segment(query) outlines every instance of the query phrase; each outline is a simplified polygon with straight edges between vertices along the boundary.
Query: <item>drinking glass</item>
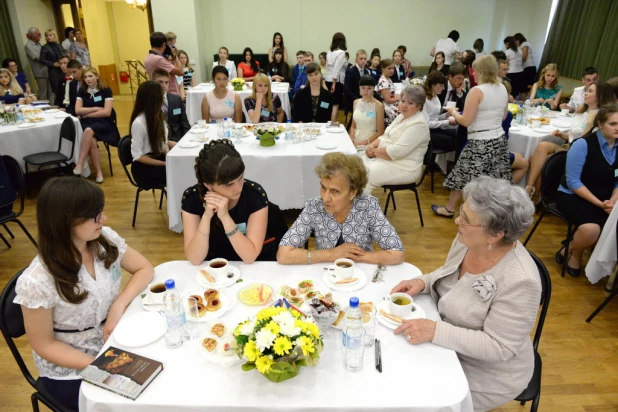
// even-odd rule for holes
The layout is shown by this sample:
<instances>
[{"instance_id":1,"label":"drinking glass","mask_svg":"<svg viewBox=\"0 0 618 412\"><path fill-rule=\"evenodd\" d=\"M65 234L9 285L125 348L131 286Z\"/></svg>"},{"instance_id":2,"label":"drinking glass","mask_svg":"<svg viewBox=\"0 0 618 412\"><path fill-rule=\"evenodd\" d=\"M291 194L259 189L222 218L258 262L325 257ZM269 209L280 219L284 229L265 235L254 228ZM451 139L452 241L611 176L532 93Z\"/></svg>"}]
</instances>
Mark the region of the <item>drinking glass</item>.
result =
<instances>
[{"instance_id":1,"label":"drinking glass","mask_svg":"<svg viewBox=\"0 0 618 412\"><path fill-rule=\"evenodd\" d=\"M219 139L223 139L224 137L224 132L223 121L221 120L217 120L216 122L217 136Z\"/></svg>"},{"instance_id":2,"label":"drinking glass","mask_svg":"<svg viewBox=\"0 0 618 412\"><path fill-rule=\"evenodd\" d=\"M376 321L377 310L376 310L375 306L372 306L371 310L363 314L364 325L363 326L366 333L364 343L366 347L372 347L375 341Z\"/></svg>"},{"instance_id":3,"label":"drinking glass","mask_svg":"<svg viewBox=\"0 0 618 412\"><path fill-rule=\"evenodd\" d=\"M322 334L324 337L332 335L331 326L339 316L340 307L336 306L333 310L327 310L320 313L316 310L313 306L309 305L311 308L311 313L314 319L318 325Z\"/></svg>"},{"instance_id":4,"label":"drinking glass","mask_svg":"<svg viewBox=\"0 0 618 412\"><path fill-rule=\"evenodd\" d=\"M358 329L346 328L344 332L346 337L345 358L345 365L347 370L354 372L360 372L363 368L363 361L365 345L364 341L366 333L364 329Z\"/></svg>"},{"instance_id":5,"label":"drinking glass","mask_svg":"<svg viewBox=\"0 0 618 412\"><path fill-rule=\"evenodd\" d=\"M199 331L199 323L196 322L199 318L199 314L197 305L198 301L194 298L187 298L188 306L188 320L185 325L185 336L187 340L193 340L197 335Z\"/></svg>"}]
</instances>

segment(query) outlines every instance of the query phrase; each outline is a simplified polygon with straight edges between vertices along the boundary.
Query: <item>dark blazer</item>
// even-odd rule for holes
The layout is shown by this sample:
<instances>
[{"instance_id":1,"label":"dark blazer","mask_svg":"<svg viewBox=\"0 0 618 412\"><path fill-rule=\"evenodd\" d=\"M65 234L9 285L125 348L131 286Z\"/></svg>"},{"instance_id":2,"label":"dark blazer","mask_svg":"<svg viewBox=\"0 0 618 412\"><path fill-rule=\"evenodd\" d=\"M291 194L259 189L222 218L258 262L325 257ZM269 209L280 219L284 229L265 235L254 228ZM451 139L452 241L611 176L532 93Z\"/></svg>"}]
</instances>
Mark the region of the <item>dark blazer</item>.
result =
<instances>
[{"instance_id":1,"label":"dark blazer","mask_svg":"<svg viewBox=\"0 0 618 412\"><path fill-rule=\"evenodd\" d=\"M170 129L169 140L177 142L189 131L191 127L188 121L185 107L179 95L167 93L168 105L168 111L166 120Z\"/></svg>"},{"instance_id":2,"label":"dark blazer","mask_svg":"<svg viewBox=\"0 0 618 412\"><path fill-rule=\"evenodd\" d=\"M79 89L80 91L81 85L79 80L71 80L70 86L69 89L69 104L66 108L67 113L69 113L74 116L76 116L75 111L75 104L78 92Z\"/></svg>"},{"instance_id":3,"label":"dark blazer","mask_svg":"<svg viewBox=\"0 0 618 412\"><path fill-rule=\"evenodd\" d=\"M292 110L292 122L296 123L300 122L307 123L313 122L311 90L311 86L307 86L304 88L299 90L294 97L294 104ZM332 106L332 100L331 93L322 87L320 87L320 94L315 118L315 122L320 123L325 123L331 120Z\"/></svg>"},{"instance_id":4,"label":"dark blazer","mask_svg":"<svg viewBox=\"0 0 618 412\"><path fill-rule=\"evenodd\" d=\"M354 100L361 98L360 93L359 85L360 81L360 73L358 67L354 65L346 71L344 86L344 94L346 98L346 103L345 110L347 113L352 112L353 104ZM366 67L364 70L365 74L370 74Z\"/></svg>"},{"instance_id":5,"label":"dark blazer","mask_svg":"<svg viewBox=\"0 0 618 412\"><path fill-rule=\"evenodd\" d=\"M392 76L390 78L393 83L401 83L404 78L405 80L406 76L406 75L404 67L401 63L399 67L400 72L397 71L397 67L395 65L395 69Z\"/></svg>"},{"instance_id":6,"label":"dark blazer","mask_svg":"<svg viewBox=\"0 0 618 412\"><path fill-rule=\"evenodd\" d=\"M54 88L55 98L54 105L59 106L57 107L62 108L66 109L66 105L63 103L65 95L66 86L67 80L66 81L64 77L60 78Z\"/></svg>"},{"instance_id":7,"label":"dark blazer","mask_svg":"<svg viewBox=\"0 0 618 412\"><path fill-rule=\"evenodd\" d=\"M454 98L452 99L448 99L450 101L454 101L456 102L456 106L460 112L463 111L467 94L467 91L463 90L463 96L459 98L453 88L454 93L453 94ZM440 102L443 107L445 106L445 101L447 101L447 95L448 83L447 84L442 93L438 95Z\"/></svg>"}]
</instances>

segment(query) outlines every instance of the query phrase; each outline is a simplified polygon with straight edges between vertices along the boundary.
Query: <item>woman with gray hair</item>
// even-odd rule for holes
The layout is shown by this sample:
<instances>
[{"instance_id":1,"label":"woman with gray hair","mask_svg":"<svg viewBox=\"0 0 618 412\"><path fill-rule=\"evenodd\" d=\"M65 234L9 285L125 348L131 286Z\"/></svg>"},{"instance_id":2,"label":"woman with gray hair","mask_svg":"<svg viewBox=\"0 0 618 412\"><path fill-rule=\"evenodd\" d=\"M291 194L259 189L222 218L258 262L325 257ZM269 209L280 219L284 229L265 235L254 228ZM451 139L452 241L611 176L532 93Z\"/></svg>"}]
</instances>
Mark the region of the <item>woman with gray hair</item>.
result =
<instances>
[{"instance_id":1,"label":"woman with gray hair","mask_svg":"<svg viewBox=\"0 0 618 412\"><path fill-rule=\"evenodd\" d=\"M456 351L469 384L475 411L492 409L512 400L527 387L534 371L534 354L530 334L535 322L542 289L540 277L536 266L529 253L518 240L533 222L534 206L524 190L505 180L481 176L467 184L463 190L464 202L461 206L459 217L454 221L458 226L458 234L453 242L445 263L442 267L423 277L401 282L390 293L403 292L411 296L427 292L437 303L441 319L436 322L424 319L406 321L394 332L401 335L411 344L430 342Z\"/></svg>"},{"instance_id":2,"label":"woman with gray hair","mask_svg":"<svg viewBox=\"0 0 618 412\"><path fill-rule=\"evenodd\" d=\"M383 136L375 140L367 147L363 161L369 173L369 181L365 189L365 193L370 194L374 188L387 184L406 184L418 181L422 173L423 160L430 140L429 129L423 114L423 108L426 98L426 93L421 86L407 86L402 90L399 105L400 113L385 131Z\"/></svg>"}]
</instances>

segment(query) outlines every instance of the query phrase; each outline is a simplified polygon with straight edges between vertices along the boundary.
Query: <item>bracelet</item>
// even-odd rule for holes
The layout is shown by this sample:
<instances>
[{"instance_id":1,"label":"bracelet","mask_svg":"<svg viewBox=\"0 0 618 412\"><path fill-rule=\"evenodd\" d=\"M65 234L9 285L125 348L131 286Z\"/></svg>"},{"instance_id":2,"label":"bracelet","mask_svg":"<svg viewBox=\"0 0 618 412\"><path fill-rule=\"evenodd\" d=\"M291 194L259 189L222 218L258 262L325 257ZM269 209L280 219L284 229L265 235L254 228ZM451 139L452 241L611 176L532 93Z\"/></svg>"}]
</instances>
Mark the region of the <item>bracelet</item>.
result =
<instances>
[{"instance_id":1,"label":"bracelet","mask_svg":"<svg viewBox=\"0 0 618 412\"><path fill-rule=\"evenodd\" d=\"M307 250L307 264L311 265L312 263L312 259L310 250Z\"/></svg>"},{"instance_id":2,"label":"bracelet","mask_svg":"<svg viewBox=\"0 0 618 412\"><path fill-rule=\"evenodd\" d=\"M232 231L228 232L225 233L227 237L230 237L237 233L239 229L238 229L237 225Z\"/></svg>"},{"instance_id":3,"label":"bracelet","mask_svg":"<svg viewBox=\"0 0 618 412\"><path fill-rule=\"evenodd\" d=\"M204 236L208 237L209 235L210 234L204 233L199 229L199 227L198 225L197 230L198 232Z\"/></svg>"}]
</instances>

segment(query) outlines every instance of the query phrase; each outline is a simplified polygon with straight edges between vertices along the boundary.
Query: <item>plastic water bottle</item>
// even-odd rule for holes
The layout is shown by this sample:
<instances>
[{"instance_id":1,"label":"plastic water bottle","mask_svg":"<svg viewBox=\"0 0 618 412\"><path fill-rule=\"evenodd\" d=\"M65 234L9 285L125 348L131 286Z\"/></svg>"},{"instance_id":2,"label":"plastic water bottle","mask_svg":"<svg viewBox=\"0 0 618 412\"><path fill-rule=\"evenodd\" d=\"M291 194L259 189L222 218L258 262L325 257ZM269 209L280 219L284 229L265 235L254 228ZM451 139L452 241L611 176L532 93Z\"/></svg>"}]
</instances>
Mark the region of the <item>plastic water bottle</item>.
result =
<instances>
[{"instance_id":1,"label":"plastic water bottle","mask_svg":"<svg viewBox=\"0 0 618 412\"><path fill-rule=\"evenodd\" d=\"M223 131L224 129L223 137L226 139L230 139L231 133L230 125L228 119L229 118L224 118L223 123Z\"/></svg>"},{"instance_id":2,"label":"plastic water bottle","mask_svg":"<svg viewBox=\"0 0 618 412\"><path fill-rule=\"evenodd\" d=\"M23 124L25 121L23 112L19 104L16 104L16 113L15 111L16 119L16 124Z\"/></svg>"},{"instance_id":3,"label":"plastic water bottle","mask_svg":"<svg viewBox=\"0 0 618 412\"><path fill-rule=\"evenodd\" d=\"M359 299L353 296L350 300L350 306L346 309L345 324L343 333L344 341L344 353L346 369L356 372L362 370L363 366L364 343L365 331L363 327L363 320L362 313L359 306Z\"/></svg>"},{"instance_id":4,"label":"plastic water bottle","mask_svg":"<svg viewBox=\"0 0 618 412\"><path fill-rule=\"evenodd\" d=\"M531 110L530 100L526 100L524 103L524 124L526 124L528 118L532 115Z\"/></svg>"},{"instance_id":5,"label":"plastic water bottle","mask_svg":"<svg viewBox=\"0 0 618 412\"><path fill-rule=\"evenodd\" d=\"M345 354L346 342L346 329L363 329L363 318L362 313L359 306L359 299L356 297L351 297L349 302L349 306L345 310L344 327L343 325L342 343Z\"/></svg>"},{"instance_id":6,"label":"plastic water bottle","mask_svg":"<svg viewBox=\"0 0 618 412\"><path fill-rule=\"evenodd\" d=\"M291 119L287 119L287 124L285 128L285 138L286 142L292 142L293 138L293 130L291 122Z\"/></svg>"},{"instance_id":7,"label":"plastic water bottle","mask_svg":"<svg viewBox=\"0 0 618 412\"><path fill-rule=\"evenodd\" d=\"M167 331L165 337L167 348L174 349L183 345L184 339L184 326L186 323L186 319L183 302L180 294L175 287L175 281L169 278L165 283L166 289L163 300L165 314L167 325Z\"/></svg>"},{"instance_id":8,"label":"plastic water bottle","mask_svg":"<svg viewBox=\"0 0 618 412\"><path fill-rule=\"evenodd\" d=\"M525 111L523 105L520 105L517 112L517 123L521 125L525 125Z\"/></svg>"}]
</instances>

